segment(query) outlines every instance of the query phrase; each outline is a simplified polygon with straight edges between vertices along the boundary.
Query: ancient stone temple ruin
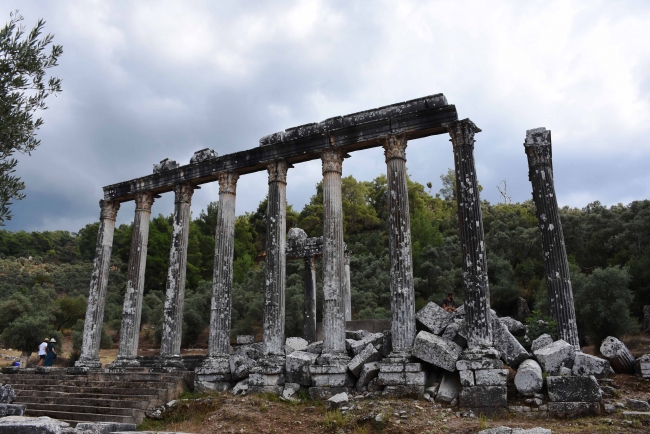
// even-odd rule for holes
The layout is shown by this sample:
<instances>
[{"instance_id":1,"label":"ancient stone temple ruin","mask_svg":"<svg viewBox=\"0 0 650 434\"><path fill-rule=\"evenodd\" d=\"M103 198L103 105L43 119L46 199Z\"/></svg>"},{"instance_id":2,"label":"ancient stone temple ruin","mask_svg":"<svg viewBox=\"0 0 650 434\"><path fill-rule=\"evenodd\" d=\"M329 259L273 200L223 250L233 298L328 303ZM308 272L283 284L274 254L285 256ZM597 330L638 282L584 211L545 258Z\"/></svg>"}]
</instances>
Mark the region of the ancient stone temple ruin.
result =
<instances>
[{"instance_id":1,"label":"ancient stone temple ruin","mask_svg":"<svg viewBox=\"0 0 650 434\"><path fill-rule=\"evenodd\" d=\"M520 367L514 383L520 393L542 401L542 372L548 375L547 387L558 414L577 407L581 413L593 413L600 390L592 375L606 375L605 367L579 352L574 310L565 249L553 186L549 131L542 129L528 131L525 144L544 249L549 298L561 340L535 340L531 356L514 336L525 333L525 326L509 318L498 318L490 306L487 260L478 183L473 151L478 127L469 119L459 120L455 107L440 94L284 130L261 138L258 148L221 156L209 149L198 151L186 166L167 159L155 166L153 174L105 187L101 207L99 231L80 359L75 366L81 370L99 368L99 347L115 219L121 202L135 200L136 206L118 359L106 369L119 372L142 369L137 354L149 220L154 199L173 190L175 202L161 346L155 369L162 371L185 370L180 351L188 235L192 194L201 184L219 181L219 203L216 230L208 357L195 369L195 386L200 389L270 392L289 395L300 387L308 387L311 398L323 399L353 390L381 391L388 396L427 396L446 403L486 413L502 410L507 406L508 369ZM431 302L416 314L406 169L408 141L448 133L454 153L464 301L457 313L450 313ZM382 147L387 169L391 312L391 329L379 334L346 329L346 321L351 319L349 253L344 242L341 183L344 160L359 150ZM257 344L246 338L231 344L232 269L237 181L243 175L264 170L268 171L268 197L264 297L263 341ZM318 159L322 160L323 190L323 237L309 238L301 229L286 230L286 191L289 169L299 163ZM284 337L286 260L304 260L304 339ZM322 261L323 300L322 311L323 341L316 341L316 258ZM582 394L569 393L574 387L589 391Z\"/></svg>"}]
</instances>

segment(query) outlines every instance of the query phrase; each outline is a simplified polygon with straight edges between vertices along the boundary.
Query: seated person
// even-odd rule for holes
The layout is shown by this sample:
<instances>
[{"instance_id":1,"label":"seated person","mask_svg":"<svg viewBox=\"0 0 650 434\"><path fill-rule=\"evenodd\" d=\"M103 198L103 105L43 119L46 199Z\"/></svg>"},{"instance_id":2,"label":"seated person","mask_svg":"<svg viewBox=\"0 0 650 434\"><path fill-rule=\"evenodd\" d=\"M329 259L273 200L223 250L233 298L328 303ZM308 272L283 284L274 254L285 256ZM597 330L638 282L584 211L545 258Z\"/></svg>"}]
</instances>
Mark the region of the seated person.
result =
<instances>
[{"instance_id":1,"label":"seated person","mask_svg":"<svg viewBox=\"0 0 650 434\"><path fill-rule=\"evenodd\" d=\"M444 310L450 313L454 313L458 311L456 310L455 306L454 297L454 293L449 293L447 294L447 298L443 301L442 306Z\"/></svg>"}]
</instances>

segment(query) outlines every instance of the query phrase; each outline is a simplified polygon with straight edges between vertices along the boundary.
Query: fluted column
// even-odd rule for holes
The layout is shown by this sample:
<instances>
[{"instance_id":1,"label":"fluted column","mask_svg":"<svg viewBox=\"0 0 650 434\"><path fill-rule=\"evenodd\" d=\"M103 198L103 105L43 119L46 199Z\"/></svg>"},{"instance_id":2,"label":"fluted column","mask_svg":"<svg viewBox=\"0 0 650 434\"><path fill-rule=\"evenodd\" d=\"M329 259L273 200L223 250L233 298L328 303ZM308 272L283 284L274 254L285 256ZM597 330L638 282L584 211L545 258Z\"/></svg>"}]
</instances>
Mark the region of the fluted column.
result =
<instances>
[{"instance_id":1,"label":"fluted column","mask_svg":"<svg viewBox=\"0 0 650 434\"><path fill-rule=\"evenodd\" d=\"M163 315L163 322L160 355L164 364L181 367L180 356L182 332L184 296L186 273L187 251L189 228L191 217L190 207L194 188L190 183L180 183L175 188L175 199L172 238L166 287L166 294Z\"/></svg>"},{"instance_id":2,"label":"fluted column","mask_svg":"<svg viewBox=\"0 0 650 434\"><path fill-rule=\"evenodd\" d=\"M265 285L265 298L263 331L264 353L271 355L284 355L285 301L286 273L286 259L285 255L286 241L286 178L288 167L287 161L279 160L268 164L267 169L269 176L268 186L269 184L267 218Z\"/></svg>"},{"instance_id":3,"label":"fluted column","mask_svg":"<svg viewBox=\"0 0 650 434\"><path fill-rule=\"evenodd\" d=\"M468 345L470 349L477 349L492 346L492 334L487 262L481 209L478 184L473 153L474 145L474 135L481 131L470 119L466 119L453 122L447 125L453 147L454 154L459 227L462 257L465 317L468 328Z\"/></svg>"},{"instance_id":4,"label":"fluted column","mask_svg":"<svg viewBox=\"0 0 650 434\"><path fill-rule=\"evenodd\" d=\"M215 238L215 250L212 293L210 327L209 350L208 357L214 357L218 355L228 355L230 342L233 269L235 218L236 186L239 175L233 172L224 172L219 174L219 186L220 186Z\"/></svg>"},{"instance_id":5,"label":"fluted column","mask_svg":"<svg viewBox=\"0 0 650 434\"><path fill-rule=\"evenodd\" d=\"M316 259L312 256L304 257L304 293L303 316L303 329L304 339L311 343L316 341L316 329L317 325L316 312Z\"/></svg>"},{"instance_id":6,"label":"fluted column","mask_svg":"<svg viewBox=\"0 0 650 434\"><path fill-rule=\"evenodd\" d=\"M345 319L342 302L342 282L344 278L344 252L343 229L342 196L342 165L344 154L341 150L333 148L321 153L323 178L323 242L322 255L324 300L323 307L323 353L330 355L345 355Z\"/></svg>"},{"instance_id":7,"label":"fluted column","mask_svg":"<svg viewBox=\"0 0 650 434\"><path fill-rule=\"evenodd\" d=\"M387 168L387 191L389 226L390 279L392 322L391 334L393 349L393 357L405 357L411 352L416 332L415 321L413 270L408 193L407 182L406 157L407 138L403 135L386 137L383 145Z\"/></svg>"},{"instance_id":8,"label":"fluted column","mask_svg":"<svg viewBox=\"0 0 650 434\"><path fill-rule=\"evenodd\" d=\"M536 209L542 241L548 297L552 316L558 327L558 337L573 345L576 349L580 349L570 275L563 233L554 186L552 162L552 153L551 132L543 127L526 131L525 151L528 157L529 175L533 190L532 194Z\"/></svg>"},{"instance_id":9,"label":"fluted column","mask_svg":"<svg viewBox=\"0 0 650 434\"><path fill-rule=\"evenodd\" d=\"M138 366L137 357L141 316L142 302L145 274L150 218L154 195L150 192L142 192L135 195L136 208L132 231L132 235L128 269L126 291L124 300L120 336L120 343L118 355L112 366Z\"/></svg>"},{"instance_id":10,"label":"fluted column","mask_svg":"<svg viewBox=\"0 0 650 434\"><path fill-rule=\"evenodd\" d=\"M345 316L345 321L352 321L351 312L351 289L350 266L350 251L346 250L344 253L344 277L342 281L343 293L343 301Z\"/></svg>"},{"instance_id":11,"label":"fluted column","mask_svg":"<svg viewBox=\"0 0 650 434\"><path fill-rule=\"evenodd\" d=\"M74 366L85 368L98 368L102 366L99 360L99 350L103 325L104 310L109 273L116 216L120 206L119 202L100 200L100 218L98 235L89 292L80 357Z\"/></svg>"}]
</instances>

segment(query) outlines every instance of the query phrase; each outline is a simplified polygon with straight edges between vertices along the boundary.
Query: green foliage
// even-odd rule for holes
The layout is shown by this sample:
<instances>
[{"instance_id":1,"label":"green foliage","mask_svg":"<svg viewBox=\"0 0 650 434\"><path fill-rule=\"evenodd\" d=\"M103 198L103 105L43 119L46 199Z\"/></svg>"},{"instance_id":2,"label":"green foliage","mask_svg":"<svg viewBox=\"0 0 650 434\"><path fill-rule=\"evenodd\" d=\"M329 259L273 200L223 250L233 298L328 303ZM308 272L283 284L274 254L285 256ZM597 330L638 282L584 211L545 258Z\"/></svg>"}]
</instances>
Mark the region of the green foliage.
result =
<instances>
[{"instance_id":1,"label":"green foliage","mask_svg":"<svg viewBox=\"0 0 650 434\"><path fill-rule=\"evenodd\" d=\"M26 352L36 352L40 343L46 338L56 337L55 331L51 329L46 318L36 316L22 315L5 328L0 338L4 347L9 348L14 348ZM57 336L62 336L59 332Z\"/></svg>"},{"instance_id":2,"label":"green foliage","mask_svg":"<svg viewBox=\"0 0 650 434\"><path fill-rule=\"evenodd\" d=\"M54 325L57 331L65 327L69 327L75 324L77 320L85 318L86 306L86 298L80 295L76 297L63 296L57 299L54 304L53 314L55 320Z\"/></svg>"},{"instance_id":3,"label":"green foliage","mask_svg":"<svg viewBox=\"0 0 650 434\"><path fill-rule=\"evenodd\" d=\"M61 92L61 80L55 77L45 78L46 70L57 66L58 57L63 53L61 45L53 45L49 53L44 52L53 41L53 35L41 36L45 23L41 18L29 33L25 34L25 26L21 24L23 18L17 11L10 14L10 20L0 31L0 208L0 226L12 217L8 207L12 200L20 200L25 197L21 192L25 187L18 176L13 175L18 161L12 157L15 153L30 154L41 142L35 138L36 132L44 122L42 118L34 119L33 115L39 110L46 110L45 101L47 97Z\"/></svg>"},{"instance_id":4,"label":"green foliage","mask_svg":"<svg viewBox=\"0 0 650 434\"><path fill-rule=\"evenodd\" d=\"M555 340L557 339L557 324L553 321L551 317L544 315L540 310L536 310L526 319L525 323L527 327L527 335L530 340L529 342L525 342L521 339L518 340L528 349L530 349L530 344L541 335L548 334Z\"/></svg>"}]
</instances>

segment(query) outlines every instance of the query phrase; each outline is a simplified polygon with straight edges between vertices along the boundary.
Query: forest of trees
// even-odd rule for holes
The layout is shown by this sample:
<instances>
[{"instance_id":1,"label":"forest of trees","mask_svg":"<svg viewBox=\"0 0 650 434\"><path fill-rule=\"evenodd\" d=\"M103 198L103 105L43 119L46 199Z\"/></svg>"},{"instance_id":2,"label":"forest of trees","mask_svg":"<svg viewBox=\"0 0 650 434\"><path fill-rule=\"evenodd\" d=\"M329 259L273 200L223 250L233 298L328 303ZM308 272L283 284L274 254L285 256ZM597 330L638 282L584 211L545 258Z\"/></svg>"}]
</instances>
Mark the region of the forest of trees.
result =
<instances>
[{"instance_id":1,"label":"forest of trees","mask_svg":"<svg viewBox=\"0 0 650 434\"><path fill-rule=\"evenodd\" d=\"M617 336L638 331L644 305L650 302L650 200L606 207L595 201L582 209L565 207L560 211L571 270L579 329L583 343L596 342L611 334ZM28 232L0 231L0 339L4 345L18 348L34 332L40 340L44 330L61 331L72 328L77 346L82 328L98 225L94 222L74 233L64 231ZM501 315L512 315L519 297L526 299L531 308L548 313L542 257L541 241L532 200L521 203L482 204L492 307ZM390 318L390 307L386 191L386 177L382 175L369 182L360 182L349 176L343 179L343 203L345 240L351 251L352 310L354 319ZM431 300L440 303L448 291L456 292L458 302L462 303L461 260L454 193L454 179L452 171L442 177L443 187L438 194L432 194L430 185L408 182L417 310ZM263 316L263 296L266 199L255 212L240 215L236 221L233 300L233 335L260 333ZM184 346L193 346L208 325L214 248L214 232L218 203L212 203L192 221L190 226L183 334ZM145 283L142 322L160 332L172 223L172 216L157 215L151 219ZM116 227L104 325L114 332L119 332L132 226L124 224ZM288 261L287 266L286 306L286 336L301 336L303 295L302 261ZM322 185L318 184L314 195L301 212L287 207L287 228L300 227L311 236L322 235ZM102 343L110 347L112 339L106 333ZM319 290L319 317L322 296Z\"/></svg>"}]
</instances>

